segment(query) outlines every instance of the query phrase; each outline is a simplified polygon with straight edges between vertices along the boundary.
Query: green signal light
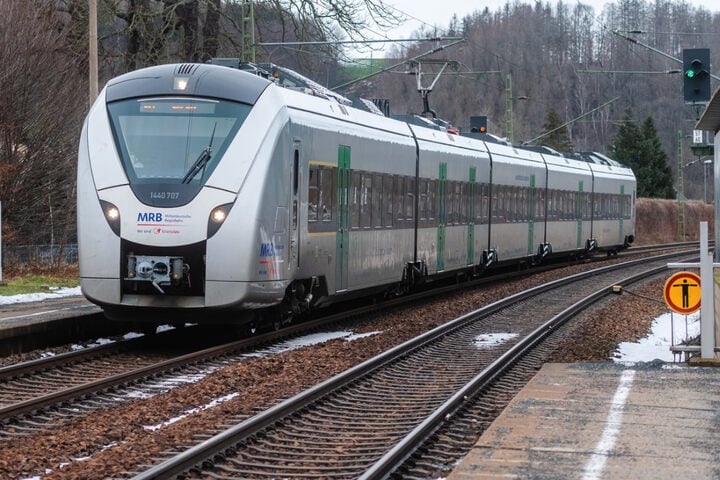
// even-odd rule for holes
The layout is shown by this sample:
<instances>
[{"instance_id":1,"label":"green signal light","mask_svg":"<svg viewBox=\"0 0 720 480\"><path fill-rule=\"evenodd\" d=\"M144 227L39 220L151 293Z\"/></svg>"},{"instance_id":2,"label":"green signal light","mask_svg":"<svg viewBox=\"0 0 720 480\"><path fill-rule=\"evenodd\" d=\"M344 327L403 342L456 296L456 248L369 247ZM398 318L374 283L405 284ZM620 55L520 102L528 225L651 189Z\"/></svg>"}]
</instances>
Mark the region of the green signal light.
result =
<instances>
[{"instance_id":1,"label":"green signal light","mask_svg":"<svg viewBox=\"0 0 720 480\"><path fill-rule=\"evenodd\" d=\"M686 76L689 78L693 78L696 74L695 71L691 70L689 70L686 72Z\"/></svg>"}]
</instances>

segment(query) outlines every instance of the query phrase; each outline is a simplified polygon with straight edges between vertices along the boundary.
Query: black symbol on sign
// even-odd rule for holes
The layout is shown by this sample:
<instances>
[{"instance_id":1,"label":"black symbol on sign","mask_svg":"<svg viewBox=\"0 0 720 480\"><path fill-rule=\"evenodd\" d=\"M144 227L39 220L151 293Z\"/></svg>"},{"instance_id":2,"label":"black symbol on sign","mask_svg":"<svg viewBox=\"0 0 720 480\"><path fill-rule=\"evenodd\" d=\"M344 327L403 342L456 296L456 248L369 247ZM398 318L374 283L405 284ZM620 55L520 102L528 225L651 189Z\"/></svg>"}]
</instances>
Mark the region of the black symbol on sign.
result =
<instances>
[{"instance_id":1,"label":"black symbol on sign","mask_svg":"<svg viewBox=\"0 0 720 480\"><path fill-rule=\"evenodd\" d=\"M687 278L683 278L683 285L673 285L673 288L681 287L682 291L682 308L689 308L689 287L699 287L699 284L689 284Z\"/></svg>"}]
</instances>

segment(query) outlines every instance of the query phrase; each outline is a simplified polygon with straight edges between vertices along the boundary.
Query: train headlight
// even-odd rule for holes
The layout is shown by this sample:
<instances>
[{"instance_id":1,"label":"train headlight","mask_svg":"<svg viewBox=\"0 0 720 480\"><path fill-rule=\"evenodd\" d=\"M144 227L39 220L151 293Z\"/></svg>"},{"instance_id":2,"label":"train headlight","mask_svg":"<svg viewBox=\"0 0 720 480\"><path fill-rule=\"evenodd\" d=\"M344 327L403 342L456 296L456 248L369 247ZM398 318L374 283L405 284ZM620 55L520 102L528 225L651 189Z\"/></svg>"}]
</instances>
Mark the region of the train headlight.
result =
<instances>
[{"instance_id":1,"label":"train headlight","mask_svg":"<svg viewBox=\"0 0 720 480\"><path fill-rule=\"evenodd\" d=\"M189 82L189 78L187 77L174 77L173 82L173 89L176 90L182 91L186 90Z\"/></svg>"},{"instance_id":2,"label":"train headlight","mask_svg":"<svg viewBox=\"0 0 720 480\"><path fill-rule=\"evenodd\" d=\"M116 221L119 219L120 213L119 215L119 210L115 207L114 206L109 208L106 212L106 214L107 218L111 221Z\"/></svg>"},{"instance_id":3,"label":"train headlight","mask_svg":"<svg viewBox=\"0 0 720 480\"><path fill-rule=\"evenodd\" d=\"M208 223L207 234L207 239L213 236L224 222L233 204L229 203L217 207L212 210L209 217Z\"/></svg>"},{"instance_id":4,"label":"train headlight","mask_svg":"<svg viewBox=\"0 0 720 480\"><path fill-rule=\"evenodd\" d=\"M103 211L105 218L112 230L116 235L120 236L120 212L118 208L113 204L106 201L100 200L101 207Z\"/></svg>"},{"instance_id":5,"label":"train headlight","mask_svg":"<svg viewBox=\"0 0 720 480\"><path fill-rule=\"evenodd\" d=\"M226 213L222 208L215 208L211 213L211 220L217 223L222 223L225 219L227 214Z\"/></svg>"}]
</instances>

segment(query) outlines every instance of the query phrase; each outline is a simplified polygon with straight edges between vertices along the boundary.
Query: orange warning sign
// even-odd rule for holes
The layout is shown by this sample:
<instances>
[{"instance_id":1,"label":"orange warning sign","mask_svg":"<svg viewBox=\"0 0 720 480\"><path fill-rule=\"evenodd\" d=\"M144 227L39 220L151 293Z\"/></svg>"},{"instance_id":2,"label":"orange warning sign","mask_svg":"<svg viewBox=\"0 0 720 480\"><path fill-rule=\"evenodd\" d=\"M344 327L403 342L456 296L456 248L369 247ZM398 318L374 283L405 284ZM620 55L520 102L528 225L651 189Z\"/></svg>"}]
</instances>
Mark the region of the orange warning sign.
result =
<instances>
[{"instance_id":1,"label":"orange warning sign","mask_svg":"<svg viewBox=\"0 0 720 480\"><path fill-rule=\"evenodd\" d=\"M666 282L664 288L664 298L669 308L678 313L683 314L688 314L696 312L701 307L701 280L699 276L691 272L679 272L672 275Z\"/></svg>"}]
</instances>

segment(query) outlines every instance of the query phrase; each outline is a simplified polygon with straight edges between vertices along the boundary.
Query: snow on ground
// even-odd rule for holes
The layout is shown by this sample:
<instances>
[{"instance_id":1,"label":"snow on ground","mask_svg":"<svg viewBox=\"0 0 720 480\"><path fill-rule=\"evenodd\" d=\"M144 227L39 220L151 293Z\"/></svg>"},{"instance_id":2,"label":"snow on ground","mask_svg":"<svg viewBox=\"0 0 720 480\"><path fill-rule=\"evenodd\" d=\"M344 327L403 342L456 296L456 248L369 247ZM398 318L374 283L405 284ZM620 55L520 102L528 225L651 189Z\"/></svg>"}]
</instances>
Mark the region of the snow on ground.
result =
<instances>
[{"instance_id":1,"label":"snow on ground","mask_svg":"<svg viewBox=\"0 0 720 480\"><path fill-rule=\"evenodd\" d=\"M613 361L621 363L636 362L649 362L657 359L667 362L671 362L675 360L670 349L671 344L678 345L687 339L699 336L700 332L700 314L684 315L670 312L661 315L654 320L648 335L636 343L623 342L619 346Z\"/></svg>"},{"instance_id":2,"label":"snow on ground","mask_svg":"<svg viewBox=\"0 0 720 480\"><path fill-rule=\"evenodd\" d=\"M700 332L699 313L687 316L674 313L666 313L655 319L649 333L646 337L635 343L624 342L619 345L614 361L623 363L632 362L645 362L657 359L667 362L674 362L673 355L670 350L671 344L679 344L685 339L698 336ZM0 296L0 306L4 305L81 295L80 286L72 288L55 288L52 292ZM477 338L476 343L479 348L488 348L508 340L505 334L496 334ZM327 338L321 339L312 339L309 343L320 342L333 338L347 337L350 332L338 332L335 336L331 335ZM298 348L305 345L291 345L290 348ZM351 337L345 339L350 340L355 339Z\"/></svg>"},{"instance_id":3,"label":"snow on ground","mask_svg":"<svg viewBox=\"0 0 720 480\"><path fill-rule=\"evenodd\" d=\"M7 296L0 296L0 305L4 305L45 300L46 299L53 299L72 296L81 296L81 290L79 286L78 287L68 288L58 288L46 293L40 293L22 294Z\"/></svg>"}]
</instances>

